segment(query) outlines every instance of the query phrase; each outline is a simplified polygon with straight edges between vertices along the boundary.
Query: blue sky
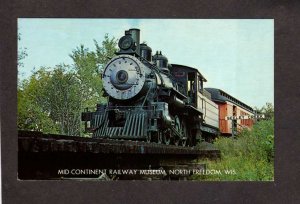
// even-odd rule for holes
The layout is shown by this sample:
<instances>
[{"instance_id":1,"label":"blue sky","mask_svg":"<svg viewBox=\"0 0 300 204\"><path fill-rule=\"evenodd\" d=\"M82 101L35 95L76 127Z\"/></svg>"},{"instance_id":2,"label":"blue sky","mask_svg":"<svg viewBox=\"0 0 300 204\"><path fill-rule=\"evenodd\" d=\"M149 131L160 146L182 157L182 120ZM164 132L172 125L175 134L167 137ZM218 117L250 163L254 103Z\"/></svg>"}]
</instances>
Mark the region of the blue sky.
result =
<instances>
[{"instance_id":1,"label":"blue sky","mask_svg":"<svg viewBox=\"0 0 300 204\"><path fill-rule=\"evenodd\" d=\"M204 87L219 88L253 107L260 107L267 102L274 103L274 21L270 19L246 19L240 20L212 19L92 19L18 19L18 31L21 35L21 40L18 44L19 48L27 48L28 56L23 60L24 66L19 71L22 79L31 75L34 66L37 70L41 66L52 67L60 63L73 64L69 54L82 43L89 49L94 50L93 38L99 42L103 40L106 33L118 39L124 35L124 31L132 27L141 29L141 42L145 41L154 51L159 50L168 58L170 63L186 65L197 68L208 81Z\"/></svg>"}]
</instances>

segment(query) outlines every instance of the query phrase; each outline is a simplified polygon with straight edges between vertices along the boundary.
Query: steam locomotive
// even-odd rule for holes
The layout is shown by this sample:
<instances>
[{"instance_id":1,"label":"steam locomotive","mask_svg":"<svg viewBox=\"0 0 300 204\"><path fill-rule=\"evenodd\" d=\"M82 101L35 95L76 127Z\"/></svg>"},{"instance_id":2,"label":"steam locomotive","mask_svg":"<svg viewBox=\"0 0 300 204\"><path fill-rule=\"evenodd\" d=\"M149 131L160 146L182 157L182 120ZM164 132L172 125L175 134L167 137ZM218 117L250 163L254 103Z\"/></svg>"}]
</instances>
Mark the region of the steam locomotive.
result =
<instances>
[{"instance_id":1,"label":"steam locomotive","mask_svg":"<svg viewBox=\"0 0 300 204\"><path fill-rule=\"evenodd\" d=\"M203 83L207 81L198 70L191 67L175 64L169 64L167 58L159 52L152 56L152 49L145 43L140 43L140 29L128 29L118 42L119 50L113 58L107 63L102 74L104 94L108 99L107 104L98 104L95 112L87 112L82 113L82 121L84 121L86 130L93 133L93 137L99 138L125 139L187 146L195 146L199 140L210 140L219 134L219 109L218 104L211 100L211 93L204 88Z\"/></svg>"}]
</instances>

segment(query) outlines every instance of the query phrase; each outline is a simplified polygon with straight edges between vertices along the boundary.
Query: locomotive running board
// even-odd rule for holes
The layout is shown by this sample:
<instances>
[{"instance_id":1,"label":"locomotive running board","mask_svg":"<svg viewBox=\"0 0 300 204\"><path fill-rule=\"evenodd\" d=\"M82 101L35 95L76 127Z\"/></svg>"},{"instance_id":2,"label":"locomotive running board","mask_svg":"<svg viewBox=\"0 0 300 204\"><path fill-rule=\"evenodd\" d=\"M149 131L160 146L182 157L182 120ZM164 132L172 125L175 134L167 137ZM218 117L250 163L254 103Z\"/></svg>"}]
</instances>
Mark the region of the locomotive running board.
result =
<instances>
[{"instance_id":1,"label":"locomotive running board","mask_svg":"<svg viewBox=\"0 0 300 204\"><path fill-rule=\"evenodd\" d=\"M190 105L186 105L185 107L190 111L193 113L195 113L197 115L202 115L203 114L203 110L202 109L198 109Z\"/></svg>"}]
</instances>

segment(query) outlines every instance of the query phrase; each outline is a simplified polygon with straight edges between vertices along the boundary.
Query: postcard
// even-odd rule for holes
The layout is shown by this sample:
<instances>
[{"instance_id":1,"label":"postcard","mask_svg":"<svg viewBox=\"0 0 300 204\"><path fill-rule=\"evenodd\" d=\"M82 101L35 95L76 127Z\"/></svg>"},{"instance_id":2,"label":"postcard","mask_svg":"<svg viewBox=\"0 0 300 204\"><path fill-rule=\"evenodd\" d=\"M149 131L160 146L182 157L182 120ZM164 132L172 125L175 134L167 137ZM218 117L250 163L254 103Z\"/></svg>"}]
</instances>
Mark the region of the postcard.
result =
<instances>
[{"instance_id":1,"label":"postcard","mask_svg":"<svg viewBox=\"0 0 300 204\"><path fill-rule=\"evenodd\" d=\"M18 132L18 180L97 180L101 181L128 180L179 180L208 181L274 181L274 19L116 19L18 18L18 116L17 120Z\"/></svg>"}]
</instances>

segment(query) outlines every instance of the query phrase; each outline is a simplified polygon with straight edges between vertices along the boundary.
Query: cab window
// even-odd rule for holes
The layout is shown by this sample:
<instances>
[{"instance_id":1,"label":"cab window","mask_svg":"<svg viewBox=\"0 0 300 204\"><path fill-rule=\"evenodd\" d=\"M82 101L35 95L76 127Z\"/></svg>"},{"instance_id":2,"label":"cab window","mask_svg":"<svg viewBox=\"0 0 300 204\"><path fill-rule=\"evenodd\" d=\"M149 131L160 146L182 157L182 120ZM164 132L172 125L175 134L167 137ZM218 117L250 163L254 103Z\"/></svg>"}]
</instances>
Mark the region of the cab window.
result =
<instances>
[{"instance_id":1,"label":"cab window","mask_svg":"<svg viewBox=\"0 0 300 204\"><path fill-rule=\"evenodd\" d=\"M198 75L198 91L201 93L203 93L203 82L202 78Z\"/></svg>"}]
</instances>

